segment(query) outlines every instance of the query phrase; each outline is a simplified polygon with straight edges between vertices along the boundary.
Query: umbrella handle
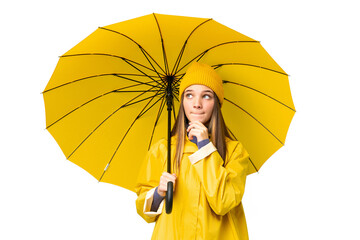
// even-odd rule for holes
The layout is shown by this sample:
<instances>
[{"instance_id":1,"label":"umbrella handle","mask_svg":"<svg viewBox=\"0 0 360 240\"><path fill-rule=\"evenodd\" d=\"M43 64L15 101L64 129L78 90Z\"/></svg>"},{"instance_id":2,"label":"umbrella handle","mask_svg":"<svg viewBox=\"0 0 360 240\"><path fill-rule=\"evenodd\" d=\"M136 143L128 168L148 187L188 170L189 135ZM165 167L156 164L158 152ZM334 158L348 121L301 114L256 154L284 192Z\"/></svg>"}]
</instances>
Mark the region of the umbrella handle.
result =
<instances>
[{"instance_id":1,"label":"umbrella handle","mask_svg":"<svg viewBox=\"0 0 360 240\"><path fill-rule=\"evenodd\" d=\"M167 184L166 201L166 213L169 214L170 214L172 210L173 200L173 182L169 181Z\"/></svg>"}]
</instances>

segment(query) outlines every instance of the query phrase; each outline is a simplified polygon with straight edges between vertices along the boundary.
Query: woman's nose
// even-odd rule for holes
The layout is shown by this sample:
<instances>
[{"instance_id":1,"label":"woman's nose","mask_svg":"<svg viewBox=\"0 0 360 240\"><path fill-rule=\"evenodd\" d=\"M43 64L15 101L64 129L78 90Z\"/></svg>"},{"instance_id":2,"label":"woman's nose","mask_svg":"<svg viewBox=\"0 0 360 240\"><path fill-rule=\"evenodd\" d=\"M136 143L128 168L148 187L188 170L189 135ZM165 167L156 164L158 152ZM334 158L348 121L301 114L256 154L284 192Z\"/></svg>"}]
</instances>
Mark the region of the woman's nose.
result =
<instances>
[{"instance_id":1,"label":"woman's nose","mask_svg":"<svg viewBox=\"0 0 360 240\"><path fill-rule=\"evenodd\" d=\"M199 98L194 98L193 107L193 108L198 109L200 109L202 105L201 103L201 99Z\"/></svg>"}]
</instances>

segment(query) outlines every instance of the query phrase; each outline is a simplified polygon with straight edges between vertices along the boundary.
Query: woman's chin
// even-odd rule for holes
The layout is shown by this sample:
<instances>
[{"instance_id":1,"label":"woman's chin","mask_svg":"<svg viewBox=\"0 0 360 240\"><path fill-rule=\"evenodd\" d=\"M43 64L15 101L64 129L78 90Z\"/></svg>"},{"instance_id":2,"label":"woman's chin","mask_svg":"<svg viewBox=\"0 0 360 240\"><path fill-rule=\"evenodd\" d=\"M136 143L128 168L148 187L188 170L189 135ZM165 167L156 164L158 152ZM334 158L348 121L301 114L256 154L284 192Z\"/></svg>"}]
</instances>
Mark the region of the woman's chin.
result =
<instances>
[{"instance_id":1,"label":"woman's chin","mask_svg":"<svg viewBox=\"0 0 360 240\"><path fill-rule=\"evenodd\" d=\"M192 116L189 120L191 121L189 122L200 121L202 124L204 120L203 117L198 116L200 117L196 116Z\"/></svg>"}]
</instances>

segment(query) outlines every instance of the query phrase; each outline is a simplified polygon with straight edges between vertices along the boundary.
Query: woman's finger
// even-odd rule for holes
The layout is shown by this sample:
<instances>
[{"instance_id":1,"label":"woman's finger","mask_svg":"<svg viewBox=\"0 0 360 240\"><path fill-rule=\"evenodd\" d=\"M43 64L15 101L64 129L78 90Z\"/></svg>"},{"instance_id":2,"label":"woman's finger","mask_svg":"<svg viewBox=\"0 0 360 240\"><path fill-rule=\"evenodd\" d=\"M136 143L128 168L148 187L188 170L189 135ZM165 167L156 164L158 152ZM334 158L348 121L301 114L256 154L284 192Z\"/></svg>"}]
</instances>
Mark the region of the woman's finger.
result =
<instances>
[{"instance_id":1,"label":"woman's finger","mask_svg":"<svg viewBox=\"0 0 360 240\"><path fill-rule=\"evenodd\" d=\"M206 127L202 128L190 128L188 132L189 134L188 136L191 141L193 138L193 136L196 136L198 141L199 141L209 138L208 131Z\"/></svg>"},{"instance_id":2,"label":"woman's finger","mask_svg":"<svg viewBox=\"0 0 360 240\"><path fill-rule=\"evenodd\" d=\"M188 133L193 130L197 130L201 131L199 133L203 135L206 135L208 133L208 129L202 124L200 122L196 122L188 126L187 131Z\"/></svg>"},{"instance_id":3,"label":"woman's finger","mask_svg":"<svg viewBox=\"0 0 360 240\"><path fill-rule=\"evenodd\" d=\"M167 184L169 181L173 182L173 188L175 191L176 179L176 174L171 174L167 172L163 172L162 176L160 178L159 191L162 192L166 192L167 190Z\"/></svg>"},{"instance_id":4,"label":"woman's finger","mask_svg":"<svg viewBox=\"0 0 360 240\"><path fill-rule=\"evenodd\" d=\"M202 122L198 121L192 121L194 122L190 122L189 125L190 126L195 126L199 128L206 128L206 127Z\"/></svg>"},{"instance_id":5,"label":"woman's finger","mask_svg":"<svg viewBox=\"0 0 360 240\"><path fill-rule=\"evenodd\" d=\"M163 172L162 176L168 180L169 181L175 181L176 179L176 175L175 174L171 174L167 172Z\"/></svg>"},{"instance_id":6,"label":"woman's finger","mask_svg":"<svg viewBox=\"0 0 360 240\"><path fill-rule=\"evenodd\" d=\"M200 131L197 129L191 129L189 132L189 136L188 134L189 139L191 139L192 141L194 135L195 136L198 138L200 135Z\"/></svg>"}]
</instances>

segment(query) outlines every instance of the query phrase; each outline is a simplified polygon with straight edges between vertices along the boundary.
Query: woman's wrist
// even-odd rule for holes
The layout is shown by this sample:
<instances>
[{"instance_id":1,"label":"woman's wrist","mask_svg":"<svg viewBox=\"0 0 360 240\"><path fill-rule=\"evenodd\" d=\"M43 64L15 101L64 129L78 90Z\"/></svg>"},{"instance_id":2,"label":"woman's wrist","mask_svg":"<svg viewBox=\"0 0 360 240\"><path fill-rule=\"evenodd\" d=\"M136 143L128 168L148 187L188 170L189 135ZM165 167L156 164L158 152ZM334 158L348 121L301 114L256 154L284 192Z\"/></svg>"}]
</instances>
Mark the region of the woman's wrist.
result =
<instances>
[{"instance_id":1,"label":"woman's wrist","mask_svg":"<svg viewBox=\"0 0 360 240\"><path fill-rule=\"evenodd\" d=\"M159 185L156 189L157 194L162 197L165 197L166 193L163 192L162 194L160 190L159 189Z\"/></svg>"},{"instance_id":2,"label":"woman's wrist","mask_svg":"<svg viewBox=\"0 0 360 240\"><path fill-rule=\"evenodd\" d=\"M201 140L197 142L198 149L200 149L209 143L211 141L207 138L202 140Z\"/></svg>"}]
</instances>

